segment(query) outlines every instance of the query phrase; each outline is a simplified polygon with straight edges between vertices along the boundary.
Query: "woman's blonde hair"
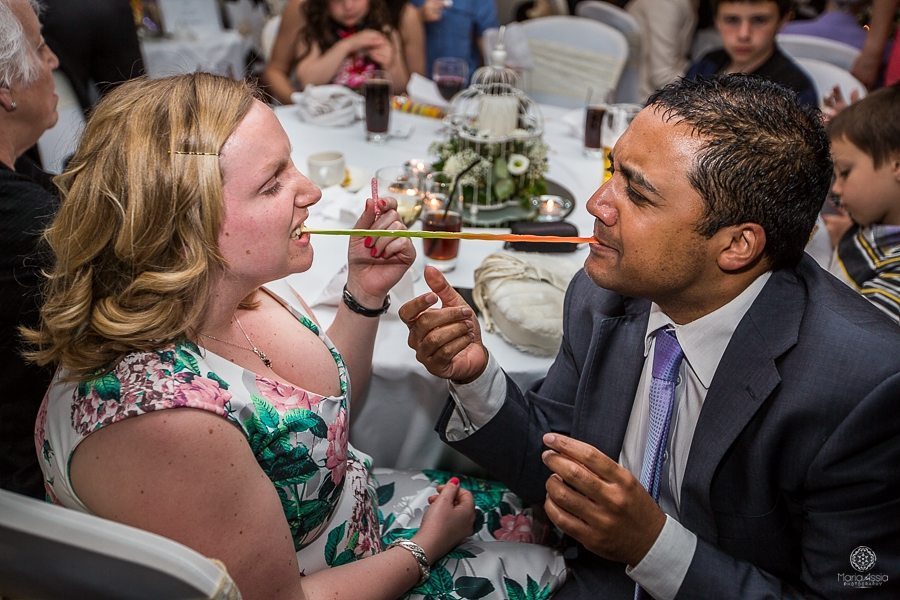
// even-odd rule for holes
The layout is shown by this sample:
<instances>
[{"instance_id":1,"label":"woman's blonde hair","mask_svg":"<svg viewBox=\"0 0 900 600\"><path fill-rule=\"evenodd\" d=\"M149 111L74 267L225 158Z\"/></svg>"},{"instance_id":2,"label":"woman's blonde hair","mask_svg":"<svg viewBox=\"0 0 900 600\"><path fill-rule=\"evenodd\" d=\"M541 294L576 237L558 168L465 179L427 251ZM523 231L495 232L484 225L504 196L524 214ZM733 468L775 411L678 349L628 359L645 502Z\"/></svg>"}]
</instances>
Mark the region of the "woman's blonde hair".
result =
<instances>
[{"instance_id":1,"label":"woman's blonde hair","mask_svg":"<svg viewBox=\"0 0 900 600\"><path fill-rule=\"evenodd\" d=\"M219 151L251 107L259 92L246 83L203 73L152 80L139 78L122 84L97 105L88 122L80 144L66 171L55 179L62 192L61 210L44 235L56 259L47 279L39 329L22 331L32 348L25 356L38 364L59 363L73 378L82 379L110 368L128 352L152 350L195 333L209 294L212 277L226 266L216 244L224 213Z\"/></svg>"}]
</instances>

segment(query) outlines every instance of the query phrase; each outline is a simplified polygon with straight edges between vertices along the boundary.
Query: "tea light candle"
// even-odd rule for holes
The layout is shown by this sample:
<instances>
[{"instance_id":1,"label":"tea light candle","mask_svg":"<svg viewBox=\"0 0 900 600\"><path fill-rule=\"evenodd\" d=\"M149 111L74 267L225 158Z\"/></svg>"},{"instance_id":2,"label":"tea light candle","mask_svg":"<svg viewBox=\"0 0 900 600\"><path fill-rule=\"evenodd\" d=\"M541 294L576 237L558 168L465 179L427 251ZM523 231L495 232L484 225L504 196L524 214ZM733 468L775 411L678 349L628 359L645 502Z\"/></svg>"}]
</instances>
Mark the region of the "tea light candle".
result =
<instances>
[{"instance_id":1,"label":"tea light candle","mask_svg":"<svg viewBox=\"0 0 900 600\"><path fill-rule=\"evenodd\" d=\"M425 176L430 172L431 168L430 164L420 159L410 159L404 163L404 168L408 176L416 181L420 189L424 190Z\"/></svg>"},{"instance_id":2,"label":"tea light candle","mask_svg":"<svg viewBox=\"0 0 900 600\"><path fill-rule=\"evenodd\" d=\"M553 195L543 195L536 198L537 215L536 220L544 222L555 221L559 221L563 219L569 203L559 196Z\"/></svg>"},{"instance_id":3,"label":"tea light candle","mask_svg":"<svg viewBox=\"0 0 900 600\"><path fill-rule=\"evenodd\" d=\"M426 195L423 201L423 206L425 213L435 211L442 210L443 206L443 202L441 198Z\"/></svg>"}]
</instances>

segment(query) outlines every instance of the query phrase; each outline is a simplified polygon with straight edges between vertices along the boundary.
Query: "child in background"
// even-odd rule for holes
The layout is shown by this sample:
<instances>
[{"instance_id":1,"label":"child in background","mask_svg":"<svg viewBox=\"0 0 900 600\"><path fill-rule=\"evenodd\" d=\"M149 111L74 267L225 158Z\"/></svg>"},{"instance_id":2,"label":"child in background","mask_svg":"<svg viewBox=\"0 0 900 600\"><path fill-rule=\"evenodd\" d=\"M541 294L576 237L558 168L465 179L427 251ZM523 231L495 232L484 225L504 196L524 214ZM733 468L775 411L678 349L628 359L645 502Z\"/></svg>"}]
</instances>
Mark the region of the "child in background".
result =
<instances>
[{"instance_id":1,"label":"child in background","mask_svg":"<svg viewBox=\"0 0 900 600\"><path fill-rule=\"evenodd\" d=\"M828 131L831 139L835 178L832 189L849 218L833 216L825 218L837 253L831 271L895 320L900 322L900 82L872 93L864 99L849 106L830 121Z\"/></svg>"}]
</instances>

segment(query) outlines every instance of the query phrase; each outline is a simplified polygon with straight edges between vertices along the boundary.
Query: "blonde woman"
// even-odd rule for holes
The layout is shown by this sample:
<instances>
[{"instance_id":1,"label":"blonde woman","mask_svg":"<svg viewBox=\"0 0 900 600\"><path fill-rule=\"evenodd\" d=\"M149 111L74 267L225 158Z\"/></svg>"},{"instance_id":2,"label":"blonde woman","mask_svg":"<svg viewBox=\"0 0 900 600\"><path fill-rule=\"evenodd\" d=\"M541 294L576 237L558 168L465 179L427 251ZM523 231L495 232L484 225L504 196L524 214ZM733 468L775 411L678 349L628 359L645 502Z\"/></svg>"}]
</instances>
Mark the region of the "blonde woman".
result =
<instances>
[{"instance_id":1,"label":"blonde woman","mask_svg":"<svg viewBox=\"0 0 900 600\"><path fill-rule=\"evenodd\" d=\"M302 227L321 192L292 165L290 142L271 110L244 83L200 73L172 78L126 82L101 101L89 120L80 146L59 182L65 200L46 236L55 256L39 329L29 333L34 361L61 367L39 414L35 438L49 496L60 504L163 534L225 563L245 598L396 598L414 588L413 595L426 596L438 588L495 590L494 598L506 596L506 579L526 588L530 579L550 591L562 580L562 560L546 546L508 543L533 521L513 495L496 485L437 472L416 473L381 472L375 480L370 459L347 443L352 394L366 390L375 335L391 289L415 258L408 239L350 239L345 299L328 331L320 327L299 293L282 279L310 267L314 251ZM402 229L393 200L367 201L356 227Z\"/></svg>"}]
</instances>

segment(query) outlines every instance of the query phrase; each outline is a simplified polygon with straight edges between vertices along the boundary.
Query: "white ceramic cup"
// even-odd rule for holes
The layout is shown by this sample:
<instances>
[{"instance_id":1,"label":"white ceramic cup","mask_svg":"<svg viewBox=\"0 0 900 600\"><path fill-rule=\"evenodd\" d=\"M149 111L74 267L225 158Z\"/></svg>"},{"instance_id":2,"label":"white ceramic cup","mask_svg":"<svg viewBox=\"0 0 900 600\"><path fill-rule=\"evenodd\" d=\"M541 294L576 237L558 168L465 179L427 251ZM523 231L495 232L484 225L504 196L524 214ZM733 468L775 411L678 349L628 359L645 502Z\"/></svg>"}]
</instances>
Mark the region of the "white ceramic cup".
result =
<instances>
[{"instance_id":1,"label":"white ceramic cup","mask_svg":"<svg viewBox=\"0 0 900 600\"><path fill-rule=\"evenodd\" d=\"M314 183L320 187L327 187L339 184L343 181L345 173L345 161L342 153L334 151L316 153L309 156L307 161L308 169L308 176Z\"/></svg>"}]
</instances>

